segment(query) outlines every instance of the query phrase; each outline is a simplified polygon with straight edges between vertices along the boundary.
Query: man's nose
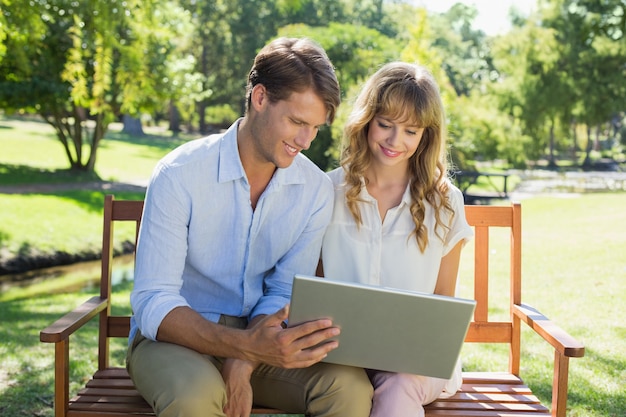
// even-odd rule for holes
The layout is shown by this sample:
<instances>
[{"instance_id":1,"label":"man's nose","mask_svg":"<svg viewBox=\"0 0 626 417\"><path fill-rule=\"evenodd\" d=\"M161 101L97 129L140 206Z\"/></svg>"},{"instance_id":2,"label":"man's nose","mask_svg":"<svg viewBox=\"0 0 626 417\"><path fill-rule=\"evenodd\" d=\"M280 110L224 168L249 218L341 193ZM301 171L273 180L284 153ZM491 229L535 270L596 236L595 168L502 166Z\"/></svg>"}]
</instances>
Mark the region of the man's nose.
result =
<instances>
[{"instance_id":1,"label":"man's nose","mask_svg":"<svg viewBox=\"0 0 626 417\"><path fill-rule=\"evenodd\" d=\"M304 150L308 150L312 142L315 138L317 133L317 129L310 127L302 127L299 131L295 139L295 143Z\"/></svg>"}]
</instances>

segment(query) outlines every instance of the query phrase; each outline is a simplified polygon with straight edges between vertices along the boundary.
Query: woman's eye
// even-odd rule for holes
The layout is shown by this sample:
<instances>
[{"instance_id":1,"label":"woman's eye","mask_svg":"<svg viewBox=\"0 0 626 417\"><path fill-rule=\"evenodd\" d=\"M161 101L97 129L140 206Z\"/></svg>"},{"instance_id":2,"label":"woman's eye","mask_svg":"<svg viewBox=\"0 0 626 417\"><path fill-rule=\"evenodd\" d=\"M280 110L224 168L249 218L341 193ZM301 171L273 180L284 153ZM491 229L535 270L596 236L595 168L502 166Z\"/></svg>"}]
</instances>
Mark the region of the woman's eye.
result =
<instances>
[{"instance_id":1,"label":"woman's eye","mask_svg":"<svg viewBox=\"0 0 626 417\"><path fill-rule=\"evenodd\" d=\"M383 128L385 129L390 128L390 125L384 124L386 123L378 122L379 127Z\"/></svg>"}]
</instances>

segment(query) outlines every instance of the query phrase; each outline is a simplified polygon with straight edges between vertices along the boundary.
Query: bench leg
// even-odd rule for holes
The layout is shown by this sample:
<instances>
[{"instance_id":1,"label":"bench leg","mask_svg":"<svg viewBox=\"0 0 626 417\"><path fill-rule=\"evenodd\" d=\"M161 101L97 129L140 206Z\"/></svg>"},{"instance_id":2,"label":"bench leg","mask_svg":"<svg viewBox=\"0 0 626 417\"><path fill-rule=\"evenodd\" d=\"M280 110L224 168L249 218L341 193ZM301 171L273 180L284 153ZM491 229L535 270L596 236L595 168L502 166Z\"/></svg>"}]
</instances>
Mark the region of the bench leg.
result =
<instances>
[{"instance_id":1,"label":"bench leg","mask_svg":"<svg viewBox=\"0 0 626 417\"><path fill-rule=\"evenodd\" d=\"M55 343L55 380L54 389L55 393L54 398L54 407L55 417L66 417L69 399L69 339L64 339L59 342Z\"/></svg>"},{"instance_id":2,"label":"bench leg","mask_svg":"<svg viewBox=\"0 0 626 417\"><path fill-rule=\"evenodd\" d=\"M568 379L569 357L565 356L557 351L555 355L552 401L552 408L551 413L552 417L566 417L567 398L568 390Z\"/></svg>"}]
</instances>

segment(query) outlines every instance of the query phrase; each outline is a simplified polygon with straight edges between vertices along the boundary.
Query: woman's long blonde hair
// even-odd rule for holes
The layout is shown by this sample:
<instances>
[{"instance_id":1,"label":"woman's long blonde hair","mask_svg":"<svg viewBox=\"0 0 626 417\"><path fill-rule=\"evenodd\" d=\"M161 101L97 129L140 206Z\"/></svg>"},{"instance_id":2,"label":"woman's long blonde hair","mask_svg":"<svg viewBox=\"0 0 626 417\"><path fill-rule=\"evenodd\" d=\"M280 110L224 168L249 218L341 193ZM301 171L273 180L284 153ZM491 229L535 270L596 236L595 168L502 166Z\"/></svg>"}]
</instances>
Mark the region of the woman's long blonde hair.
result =
<instances>
[{"instance_id":1,"label":"woman's long blonde hair","mask_svg":"<svg viewBox=\"0 0 626 417\"><path fill-rule=\"evenodd\" d=\"M424 128L423 136L415 153L409 160L410 193L411 199L410 211L415 224L414 234L420 249L423 253L428 243L428 233L424 224L426 201L434 208L436 221L435 232L438 237L443 239L440 227L445 231L450 228L441 221L441 210L448 210L453 216L454 212L448 200L448 190L445 115L438 86L431 73L422 66L400 62L385 64L367 81L357 98L344 130L344 139L345 147L342 153L341 164L346 173L348 188L346 195L347 205L358 225L363 224L358 204L363 182L371 157L367 140L369 125L375 116L380 115L404 123L409 123Z\"/></svg>"}]
</instances>

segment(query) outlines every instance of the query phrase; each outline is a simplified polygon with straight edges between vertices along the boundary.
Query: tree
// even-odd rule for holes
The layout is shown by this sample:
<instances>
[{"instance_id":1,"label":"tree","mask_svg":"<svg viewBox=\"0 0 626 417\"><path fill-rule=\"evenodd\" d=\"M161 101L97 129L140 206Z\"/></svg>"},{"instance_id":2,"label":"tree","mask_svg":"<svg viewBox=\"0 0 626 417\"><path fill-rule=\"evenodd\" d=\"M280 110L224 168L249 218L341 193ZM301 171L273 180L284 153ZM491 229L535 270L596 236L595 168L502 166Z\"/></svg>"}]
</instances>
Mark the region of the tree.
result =
<instances>
[{"instance_id":1,"label":"tree","mask_svg":"<svg viewBox=\"0 0 626 417\"><path fill-rule=\"evenodd\" d=\"M589 0L552 0L549 4L542 23L556 30L558 41L569 46L565 57L568 64L568 71L573 78L572 89L576 94L573 116L578 122L586 124L587 144L583 166L587 167L591 165L591 156L592 144L600 138L596 135L595 141L591 136L592 128L596 127L596 132L600 132L600 126L607 124L621 111L626 108L626 87L624 83L626 76L626 45L624 41L626 34L626 4L620 0L609 0L601 2Z\"/></svg>"},{"instance_id":2,"label":"tree","mask_svg":"<svg viewBox=\"0 0 626 417\"><path fill-rule=\"evenodd\" d=\"M7 110L23 110L40 114L55 130L65 152L72 170L94 171L98 147L110 123L122 113L136 116L159 105L159 85L162 75L158 70L168 50L168 37L160 38L152 23L152 16L158 16L158 5L164 2L133 0L93 0L89 2L59 1L53 6L42 0L27 2L13 2L5 6L9 16L19 16L35 23L36 32L31 36L26 31L7 34L6 47L11 51L0 64L0 105Z\"/></svg>"},{"instance_id":3,"label":"tree","mask_svg":"<svg viewBox=\"0 0 626 417\"><path fill-rule=\"evenodd\" d=\"M591 0L553 0L542 2L536 14L523 23L518 19L518 26L509 34L497 40L493 47L497 70L504 75L492 87L502 109L521 121L524 133L532 137L534 145L528 155L537 159L547 148L549 165L555 166L557 154L567 141L571 142L570 149L576 150L576 136L572 134L577 123L586 124L588 134L588 145L585 163L589 163L592 127L608 123L613 116L626 107L624 97L626 92L623 81L626 71L622 63L626 61L626 47L623 41L624 27L624 4L619 0L608 0L602 3Z\"/></svg>"}]
</instances>

